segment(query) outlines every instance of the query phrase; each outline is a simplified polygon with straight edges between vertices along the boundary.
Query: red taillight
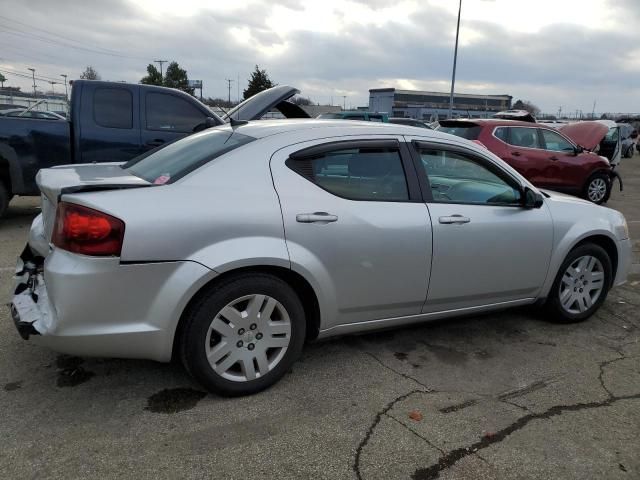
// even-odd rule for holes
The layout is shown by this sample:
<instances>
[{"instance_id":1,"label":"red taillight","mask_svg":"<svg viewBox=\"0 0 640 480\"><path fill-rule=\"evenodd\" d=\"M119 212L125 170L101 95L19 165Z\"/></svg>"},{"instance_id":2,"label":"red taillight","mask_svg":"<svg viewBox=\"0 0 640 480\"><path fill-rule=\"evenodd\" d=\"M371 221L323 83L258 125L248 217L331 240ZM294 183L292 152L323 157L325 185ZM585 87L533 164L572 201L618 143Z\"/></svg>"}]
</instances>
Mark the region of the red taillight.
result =
<instances>
[{"instance_id":1,"label":"red taillight","mask_svg":"<svg viewBox=\"0 0 640 480\"><path fill-rule=\"evenodd\" d=\"M60 202L57 207L56 220L52 237L52 242L55 246L71 252L94 256L120 256L125 226L122 221L114 217L90 208L65 202Z\"/></svg>"}]
</instances>

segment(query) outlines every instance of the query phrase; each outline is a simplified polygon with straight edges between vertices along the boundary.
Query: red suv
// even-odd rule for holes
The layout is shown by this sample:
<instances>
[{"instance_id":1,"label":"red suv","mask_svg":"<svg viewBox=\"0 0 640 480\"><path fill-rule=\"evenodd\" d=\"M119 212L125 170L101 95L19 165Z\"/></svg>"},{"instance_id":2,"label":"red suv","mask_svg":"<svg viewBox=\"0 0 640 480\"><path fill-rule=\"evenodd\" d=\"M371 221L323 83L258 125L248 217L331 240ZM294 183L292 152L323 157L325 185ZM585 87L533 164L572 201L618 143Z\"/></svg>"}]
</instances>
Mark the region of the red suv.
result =
<instances>
[{"instance_id":1,"label":"red suv","mask_svg":"<svg viewBox=\"0 0 640 480\"><path fill-rule=\"evenodd\" d=\"M600 204L608 200L612 185L612 169L607 159L588 151L578 144L580 137L573 139L550 127L528 122L498 119L441 120L437 130L449 133L478 142L505 161L535 185L539 187L564 192L583 197L595 203Z\"/></svg>"}]
</instances>

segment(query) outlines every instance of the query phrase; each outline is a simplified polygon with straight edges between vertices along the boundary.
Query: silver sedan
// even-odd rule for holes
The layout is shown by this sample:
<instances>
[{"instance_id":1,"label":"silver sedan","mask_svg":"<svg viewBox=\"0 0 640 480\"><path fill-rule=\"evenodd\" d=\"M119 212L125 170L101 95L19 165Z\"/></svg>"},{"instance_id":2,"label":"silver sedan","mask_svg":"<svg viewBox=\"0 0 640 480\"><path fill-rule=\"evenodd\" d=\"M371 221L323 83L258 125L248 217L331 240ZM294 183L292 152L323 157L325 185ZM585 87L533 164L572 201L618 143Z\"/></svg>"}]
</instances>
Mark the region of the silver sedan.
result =
<instances>
[{"instance_id":1,"label":"silver sedan","mask_svg":"<svg viewBox=\"0 0 640 480\"><path fill-rule=\"evenodd\" d=\"M189 372L207 389L226 395L250 394L268 387L284 375L308 340L536 303L544 306L548 318L564 323L585 320L601 306L610 288L625 282L630 263L631 246L625 219L619 212L572 197L539 190L490 152L468 141L444 133L399 125L319 120L245 122L209 129L125 164L74 165L42 170L37 177L42 194L42 214L32 224L28 245L18 262L16 288L11 309L18 331L25 338L62 352L79 355L141 358L166 361L179 356Z\"/></svg>"}]
</instances>

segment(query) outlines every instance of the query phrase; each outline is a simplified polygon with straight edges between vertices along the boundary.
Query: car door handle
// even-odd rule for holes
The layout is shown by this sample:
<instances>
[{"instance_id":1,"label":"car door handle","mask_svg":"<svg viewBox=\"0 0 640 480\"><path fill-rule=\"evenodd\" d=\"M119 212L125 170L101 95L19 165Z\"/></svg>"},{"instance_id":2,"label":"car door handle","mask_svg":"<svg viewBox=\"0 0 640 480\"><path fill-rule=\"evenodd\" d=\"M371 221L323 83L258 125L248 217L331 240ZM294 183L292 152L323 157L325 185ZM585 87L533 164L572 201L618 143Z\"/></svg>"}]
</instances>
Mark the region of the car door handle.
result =
<instances>
[{"instance_id":1,"label":"car door handle","mask_svg":"<svg viewBox=\"0 0 640 480\"><path fill-rule=\"evenodd\" d=\"M559 159L559 158L555 156L552 156L548 158L553 161L558 161Z\"/></svg>"},{"instance_id":2,"label":"car door handle","mask_svg":"<svg viewBox=\"0 0 640 480\"><path fill-rule=\"evenodd\" d=\"M520 152L516 151L515 151L511 153L512 155L513 156L518 157L522 155Z\"/></svg>"},{"instance_id":3,"label":"car door handle","mask_svg":"<svg viewBox=\"0 0 640 480\"><path fill-rule=\"evenodd\" d=\"M156 147L161 145L165 143L165 141L161 139L155 139L147 142L146 141L146 145L152 147Z\"/></svg>"},{"instance_id":4,"label":"car door handle","mask_svg":"<svg viewBox=\"0 0 640 480\"><path fill-rule=\"evenodd\" d=\"M453 214L455 215L447 216L443 216L439 217L439 223L444 224L463 224L468 223L472 220L468 217L467 217L457 214Z\"/></svg>"},{"instance_id":5,"label":"car door handle","mask_svg":"<svg viewBox=\"0 0 640 480\"><path fill-rule=\"evenodd\" d=\"M296 221L300 223L326 223L335 222L338 220L338 216L330 214L326 212L315 212L313 213L305 213L296 215Z\"/></svg>"}]
</instances>

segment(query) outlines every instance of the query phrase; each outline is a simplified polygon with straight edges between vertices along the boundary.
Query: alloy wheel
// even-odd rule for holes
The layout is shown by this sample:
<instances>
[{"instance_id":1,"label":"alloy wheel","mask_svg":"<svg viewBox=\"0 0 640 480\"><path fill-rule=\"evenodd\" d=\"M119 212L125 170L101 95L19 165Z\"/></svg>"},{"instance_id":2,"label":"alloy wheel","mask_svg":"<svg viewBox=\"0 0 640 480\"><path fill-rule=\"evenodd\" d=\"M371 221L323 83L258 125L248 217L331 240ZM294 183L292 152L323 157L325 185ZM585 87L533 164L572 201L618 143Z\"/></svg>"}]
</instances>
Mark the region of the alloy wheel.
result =
<instances>
[{"instance_id":1,"label":"alloy wheel","mask_svg":"<svg viewBox=\"0 0 640 480\"><path fill-rule=\"evenodd\" d=\"M603 200L606 194L607 190L607 184L605 180L601 177L597 177L592 180L589 185L587 193L590 200L595 203L599 202Z\"/></svg>"},{"instance_id":2,"label":"alloy wheel","mask_svg":"<svg viewBox=\"0 0 640 480\"><path fill-rule=\"evenodd\" d=\"M291 321L288 313L282 304L275 299L266 295L254 294L241 297L227 304L215 317L209 327L205 342L206 356L213 370L222 377L230 381L245 382L261 378L274 369L284 356L291 340Z\"/></svg>"},{"instance_id":3,"label":"alloy wheel","mask_svg":"<svg viewBox=\"0 0 640 480\"><path fill-rule=\"evenodd\" d=\"M584 312L590 308L596 303L603 291L605 275L602 263L594 256L587 255L578 258L570 264L564 273L559 288L559 298L562 308L567 312L573 314L579 314Z\"/></svg>"}]
</instances>

